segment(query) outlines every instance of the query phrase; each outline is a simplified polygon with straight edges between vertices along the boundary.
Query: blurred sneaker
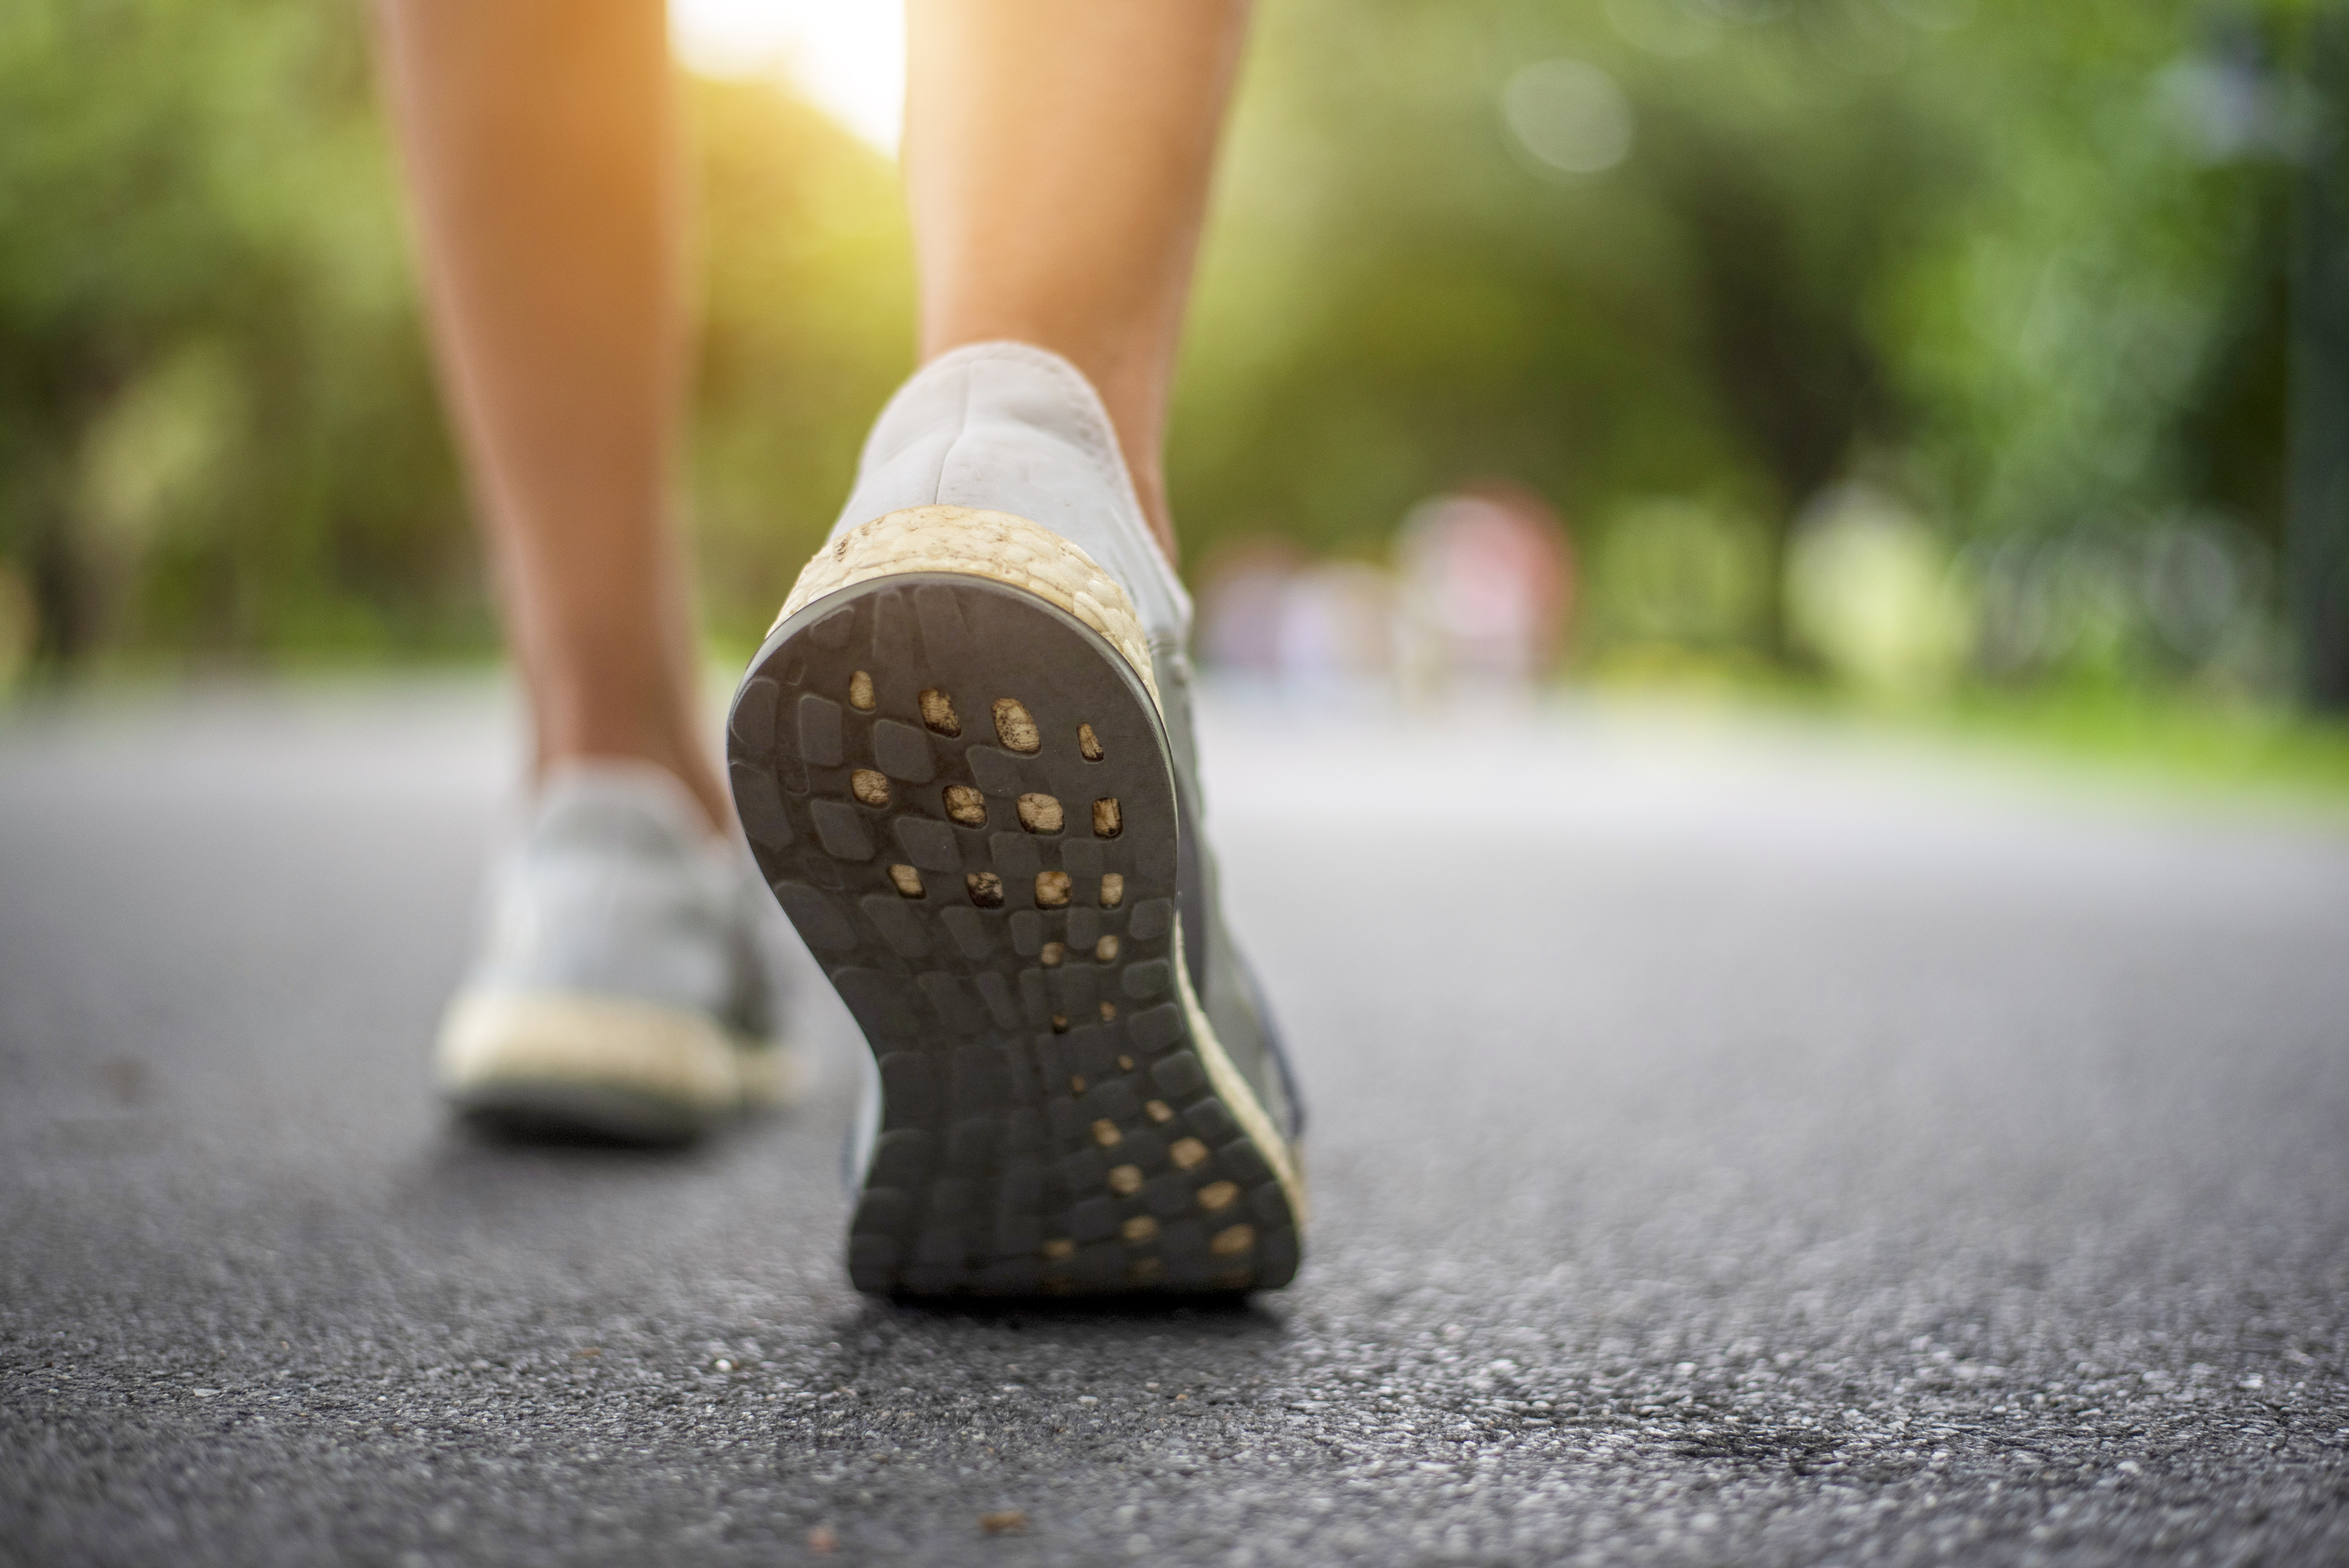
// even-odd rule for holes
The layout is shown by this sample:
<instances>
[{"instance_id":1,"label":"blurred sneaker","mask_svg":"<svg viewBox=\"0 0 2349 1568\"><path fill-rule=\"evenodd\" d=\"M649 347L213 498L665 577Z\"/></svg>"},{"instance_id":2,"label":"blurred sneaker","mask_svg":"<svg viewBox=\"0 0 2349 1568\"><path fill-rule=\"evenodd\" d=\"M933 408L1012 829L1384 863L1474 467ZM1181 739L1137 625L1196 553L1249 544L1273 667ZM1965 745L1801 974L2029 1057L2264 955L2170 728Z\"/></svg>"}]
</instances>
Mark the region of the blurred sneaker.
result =
<instances>
[{"instance_id":1,"label":"blurred sneaker","mask_svg":"<svg viewBox=\"0 0 2349 1568\"><path fill-rule=\"evenodd\" d=\"M666 771L647 764L599 761L564 764L547 777L523 836L492 876L487 941L473 974L449 1007L438 1040L438 1076L447 1098L468 1116L521 1134L665 1143L689 1140L731 1112L781 1099L792 1086L793 1059L777 1041L771 909L738 845L714 839L684 788Z\"/></svg>"},{"instance_id":2,"label":"blurred sneaker","mask_svg":"<svg viewBox=\"0 0 2349 1568\"><path fill-rule=\"evenodd\" d=\"M1147 529L1104 410L1083 376L1055 355L997 343L956 351L921 370L882 413L841 526L801 576L739 692L729 726L731 785L747 833L776 896L861 1026L878 1064L852 1165L861 1182L848 1258L858 1289L909 1294L1240 1290L1286 1284L1297 1271L1303 1210L1297 1101L1255 986L1218 918L1213 864L1202 841L1185 655L1190 603Z\"/></svg>"}]
</instances>

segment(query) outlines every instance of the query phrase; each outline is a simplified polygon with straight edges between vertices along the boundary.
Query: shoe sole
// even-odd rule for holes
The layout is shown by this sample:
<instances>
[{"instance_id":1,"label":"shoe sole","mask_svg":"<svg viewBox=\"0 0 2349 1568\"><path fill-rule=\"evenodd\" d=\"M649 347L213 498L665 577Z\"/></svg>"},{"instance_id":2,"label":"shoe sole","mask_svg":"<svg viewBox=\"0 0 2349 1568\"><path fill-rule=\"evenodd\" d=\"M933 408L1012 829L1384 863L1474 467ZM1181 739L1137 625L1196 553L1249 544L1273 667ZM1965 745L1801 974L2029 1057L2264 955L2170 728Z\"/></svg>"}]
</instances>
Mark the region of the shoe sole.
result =
<instances>
[{"instance_id":1,"label":"shoe sole","mask_svg":"<svg viewBox=\"0 0 2349 1568\"><path fill-rule=\"evenodd\" d=\"M781 1046L740 1039L700 1013L609 996L468 991L451 1002L435 1048L443 1095L465 1119L508 1136L540 1140L592 1140L655 1145L688 1143L732 1113L788 1100L795 1087L794 1061Z\"/></svg>"},{"instance_id":2,"label":"shoe sole","mask_svg":"<svg viewBox=\"0 0 2349 1568\"><path fill-rule=\"evenodd\" d=\"M1178 899L1178 801L1145 648L1121 589L1059 536L1005 515L930 507L867 523L813 562L754 662L730 717L730 774L742 823L779 902L858 1022L878 1062L883 1104L849 1236L849 1274L860 1291L918 1295L1226 1292L1285 1285L1297 1268L1301 1197L1289 1149L1214 1036L1185 967Z\"/></svg>"}]
</instances>

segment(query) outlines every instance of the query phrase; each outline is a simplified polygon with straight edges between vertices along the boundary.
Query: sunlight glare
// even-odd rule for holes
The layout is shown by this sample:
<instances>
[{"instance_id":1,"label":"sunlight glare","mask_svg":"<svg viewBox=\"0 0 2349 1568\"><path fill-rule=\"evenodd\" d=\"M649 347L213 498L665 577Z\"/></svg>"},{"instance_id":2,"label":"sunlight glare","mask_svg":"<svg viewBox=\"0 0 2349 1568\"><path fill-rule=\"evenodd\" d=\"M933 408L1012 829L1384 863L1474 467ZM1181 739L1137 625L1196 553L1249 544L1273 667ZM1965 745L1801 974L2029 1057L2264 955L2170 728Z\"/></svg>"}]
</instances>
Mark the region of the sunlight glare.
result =
<instances>
[{"instance_id":1,"label":"sunlight glare","mask_svg":"<svg viewBox=\"0 0 2349 1568\"><path fill-rule=\"evenodd\" d=\"M905 85L905 22L903 5L895 0L671 0L671 30L679 60L695 72L725 77L781 77L868 142L895 156L900 138Z\"/></svg>"}]
</instances>

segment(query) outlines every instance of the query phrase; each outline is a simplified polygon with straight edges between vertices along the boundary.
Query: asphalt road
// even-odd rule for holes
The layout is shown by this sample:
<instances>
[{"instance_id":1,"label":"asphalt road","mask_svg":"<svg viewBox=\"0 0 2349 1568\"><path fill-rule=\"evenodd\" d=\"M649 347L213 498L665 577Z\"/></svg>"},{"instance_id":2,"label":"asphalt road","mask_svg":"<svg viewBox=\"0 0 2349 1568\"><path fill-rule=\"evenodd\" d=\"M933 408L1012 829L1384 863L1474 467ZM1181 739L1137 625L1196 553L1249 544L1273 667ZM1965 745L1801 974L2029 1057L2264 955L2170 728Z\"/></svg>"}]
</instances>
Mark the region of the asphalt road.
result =
<instances>
[{"instance_id":1,"label":"asphalt road","mask_svg":"<svg viewBox=\"0 0 2349 1568\"><path fill-rule=\"evenodd\" d=\"M2130 800L1772 728L1581 713L1409 723L1337 708L1209 715L1209 801L1236 913L1294 1038L1315 1119L1308 1153L1319 1207L1299 1284L1243 1305L966 1312L894 1306L854 1295L838 1264L847 1022L827 997L807 998L801 1027L836 1068L804 1109L680 1158L482 1146L447 1129L423 1085L424 1041L466 953L475 878L511 758L496 699L466 688L379 687L115 705L0 721L0 1561L28 1563L2306 1563L2349 1561L2349 830L2213 806Z\"/></svg>"}]
</instances>

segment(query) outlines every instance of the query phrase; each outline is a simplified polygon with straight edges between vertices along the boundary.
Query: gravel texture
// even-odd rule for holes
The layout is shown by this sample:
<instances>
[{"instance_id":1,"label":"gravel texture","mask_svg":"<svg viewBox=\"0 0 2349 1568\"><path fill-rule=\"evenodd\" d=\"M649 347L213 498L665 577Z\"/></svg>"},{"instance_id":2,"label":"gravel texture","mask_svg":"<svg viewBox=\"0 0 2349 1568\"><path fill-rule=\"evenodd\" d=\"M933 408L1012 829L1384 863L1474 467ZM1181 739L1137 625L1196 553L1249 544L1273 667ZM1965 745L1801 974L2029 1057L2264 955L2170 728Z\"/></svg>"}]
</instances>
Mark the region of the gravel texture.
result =
<instances>
[{"instance_id":1,"label":"gravel texture","mask_svg":"<svg viewBox=\"0 0 2349 1568\"><path fill-rule=\"evenodd\" d=\"M2349 839L2326 824L2142 800L1769 728L1573 712L1423 721L1215 707L1206 726L1210 802L1235 912L1292 1035L1315 1118L1307 1150L1318 1209L1300 1282L1279 1296L1112 1310L926 1310L858 1298L839 1264L848 1025L828 996L805 996L801 1027L830 1068L811 1103L680 1157L483 1145L448 1129L424 1088L425 1040L469 943L474 881L512 758L500 703L471 689L391 686L21 713L0 727L0 1560L11 1563L2308 1563L2349 1561Z\"/></svg>"}]
</instances>

